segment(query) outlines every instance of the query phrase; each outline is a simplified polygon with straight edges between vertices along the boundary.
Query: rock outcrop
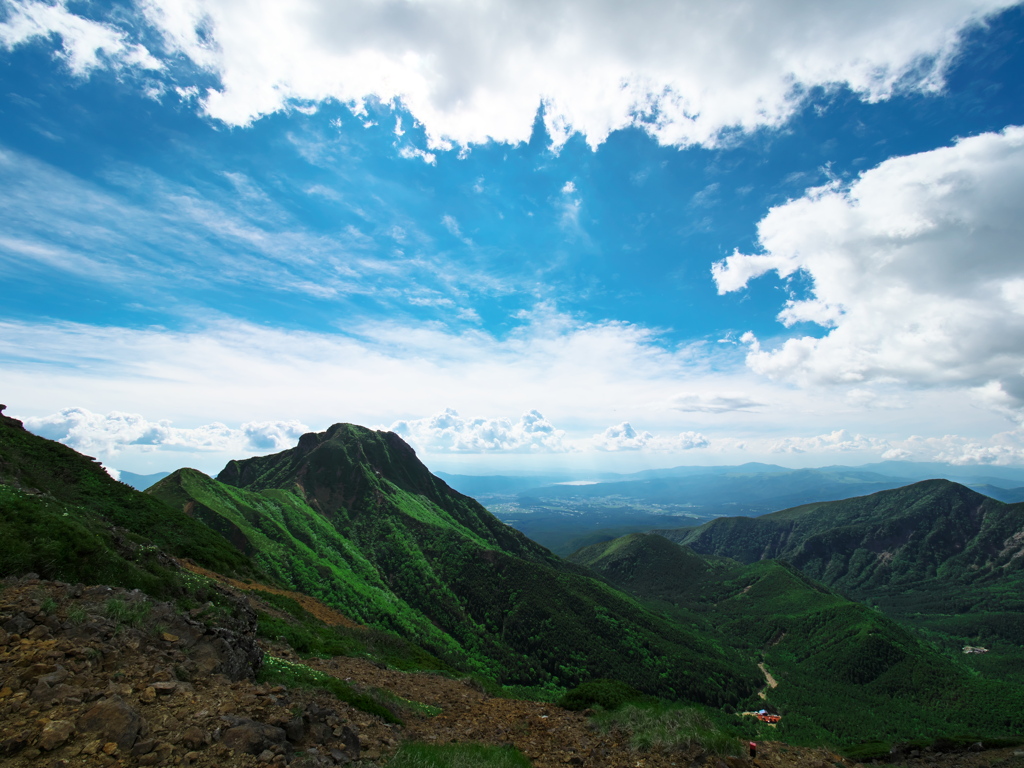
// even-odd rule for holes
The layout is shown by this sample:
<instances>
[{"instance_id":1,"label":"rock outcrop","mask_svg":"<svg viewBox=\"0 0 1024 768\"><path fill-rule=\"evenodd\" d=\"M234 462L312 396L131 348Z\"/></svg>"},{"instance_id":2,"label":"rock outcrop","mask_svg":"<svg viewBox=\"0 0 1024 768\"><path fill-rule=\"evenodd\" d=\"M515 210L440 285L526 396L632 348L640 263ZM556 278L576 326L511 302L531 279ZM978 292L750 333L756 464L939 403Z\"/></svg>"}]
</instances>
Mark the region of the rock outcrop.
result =
<instances>
[{"instance_id":1,"label":"rock outcrop","mask_svg":"<svg viewBox=\"0 0 1024 768\"><path fill-rule=\"evenodd\" d=\"M43 581L32 576L5 580L0 595L0 763L11 766L69 768L76 766L282 766L332 766L358 760L361 745L381 746L393 742L391 727L342 703L325 692L261 685L255 681L265 655L255 637L256 615L246 598L225 589L217 601L183 612L171 603L154 601L137 591Z\"/></svg>"}]
</instances>

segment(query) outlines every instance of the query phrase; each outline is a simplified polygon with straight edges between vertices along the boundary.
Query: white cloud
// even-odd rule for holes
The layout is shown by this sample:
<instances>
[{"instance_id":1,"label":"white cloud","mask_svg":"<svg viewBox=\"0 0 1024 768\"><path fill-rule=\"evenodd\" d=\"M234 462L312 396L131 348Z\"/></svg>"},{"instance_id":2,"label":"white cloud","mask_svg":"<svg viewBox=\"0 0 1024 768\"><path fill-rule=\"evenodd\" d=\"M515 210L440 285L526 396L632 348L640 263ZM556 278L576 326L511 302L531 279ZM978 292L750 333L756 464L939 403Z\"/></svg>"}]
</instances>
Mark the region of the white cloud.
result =
<instances>
[{"instance_id":1,"label":"white cloud","mask_svg":"<svg viewBox=\"0 0 1024 768\"><path fill-rule=\"evenodd\" d=\"M851 434L843 429L829 433L810 437L787 437L773 443L770 450L774 453L813 453L818 454L836 451L842 452L871 450L875 451L886 450L890 448L888 441L876 438L866 437L860 434Z\"/></svg>"},{"instance_id":2,"label":"white cloud","mask_svg":"<svg viewBox=\"0 0 1024 768\"><path fill-rule=\"evenodd\" d=\"M536 410L526 411L516 423L505 417L463 419L455 409L448 408L430 417L416 420L400 420L388 427L419 449L431 453L446 452L474 453L495 452L564 452L572 449L564 440L565 432L556 428Z\"/></svg>"},{"instance_id":3,"label":"white cloud","mask_svg":"<svg viewBox=\"0 0 1024 768\"><path fill-rule=\"evenodd\" d=\"M245 435L247 450L277 452L294 446L302 435L311 431L309 427L295 420L288 421L250 422L241 424L240 431Z\"/></svg>"},{"instance_id":4,"label":"white cloud","mask_svg":"<svg viewBox=\"0 0 1024 768\"><path fill-rule=\"evenodd\" d=\"M473 246L472 240L464 236L455 217L448 214L442 216L441 224L449 231L448 232L468 246Z\"/></svg>"},{"instance_id":5,"label":"white cloud","mask_svg":"<svg viewBox=\"0 0 1024 768\"><path fill-rule=\"evenodd\" d=\"M428 152L421 149L409 146L404 146L399 149L399 156L405 159L420 159L430 165L436 165L436 154L432 152Z\"/></svg>"},{"instance_id":6,"label":"white cloud","mask_svg":"<svg viewBox=\"0 0 1024 768\"><path fill-rule=\"evenodd\" d=\"M637 432L628 421L616 425L610 426L601 433L593 436L589 444L599 451L654 451L677 452L709 447L710 441L699 433L691 431L682 432L673 437L658 437L646 431Z\"/></svg>"},{"instance_id":7,"label":"white cloud","mask_svg":"<svg viewBox=\"0 0 1024 768\"><path fill-rule=\"evenodd\" d=\"M48 3L29 1L8 3L8 18L0 26L0 45L10 48L38 37L59 36L61 41L61 55L74 75L85 76L93 69L103 66L140 68L146 70L159 70L164 67L144 46L129 42L128 36L114 25L97 22L71 13L63 2Z\"/></svg>"},{"instance_id":8,"label":"white cloud","mask_svg":"<svg viewBox=\"0 0 1024 768\"><path fill-rule=\"evenodd\" d=\"M139 414L116 412L98 414L75 406L47 416L24 419L25 427L34 433L65 444L83 453L113 456L130 447L141 447L145 450L204 451L275 452L294 446L302 434L311 430L297 421L251 422L234 429L217 422L194 428L174 428L168 420L149 421Z\"/></svg>"},{"instance_id":9,"label":"white cloud","mask_svg":"<svg viewBox=\"0 0 1024 768\"><path fill-rule=\"evenodd\" d=\"M907 434L934 440L949 431L979 446L1014 444L988 437L1005 428L1005 421L979 392L981 410L960 392L938 389L918 390L903 409L880 411L849 404L844 388L807 392L758 377L743 367L730 369L710 356L719 345L679 349L668 345L651 329L618 322L584 323L543 304L517 318L500 338L474 326L455 330L437 322L349 322L343 331L319 333L267 328L231 318L211 318L189 329L99 327L68 323L0 322L0 366L3 370L4 397L14 415L49 421L55 437L76 437L85 452L119 451L116 467L151 472L185 464L213 472L238 455L270 452L269 443L299 434L306 424L319 431L340 420L367 425L409 423L402 431L421 440L420 449L431 466L509 455L509 461L555 460L616 470L650 467L650 455L672 456L700 447L718 462L772 460L772 447L787 435L817 435L822 422L843 424L849 432L844 439L791 441L787 460L807 465L840 447L874 458L886 450L909 450L929 460L949 447L905 442ZM54 418L53 411L70 400L82 413ZM735 407L745 400L772 406L750 410ZM160 421L130 414L152 414L153 403L160 403ZM621 425L646 424L653 434ZM437 413L446 426L422 416ZM445 414L446 407L473 418Z\"/></svg>"},{"instance_id":10,"label":"white cloud","mask_svg":"<svg viewBox=\"0 0 1024 768\"><path fill-rule=\"evenodd\" d=\"M300 435L310 430L298 421L281 422L251 422L236 430L218 422L189 429L174 428L169 421L149 421L139 414L124 414L116 411L106 415L96 414L82 408L69 408L54 414L24 420L26 428L37 434L63 443L82 453L114 457L132 445L150 451L223 452L232 450L246 453L283 451L296 444Z\"/></svg>"},{"instance_id":11,"label":"white cloud","mask_svg":"<svg viewBox=\"0 0 1024 768\"><path fill-rule=\"evenodd\" d=\"M939 436L925 436L915 435L897 443L891 451L883 454L883 458L888 458L916 461L932 461L945 462L956 465L1019 465L1024 463L1024 427L996 434L984 439L951 434Z\"/></svg>"},{"instance_id":12,"label":"white cloud","mask_svg":"<svg viewBox=\"0 0 1024 768\"><path fill-rule=\"evenodd\" d=\"M349 224L322 233L310 231L301 218L274 200L276 190L268 190L253 179L238 173L219 174L232 188L219 184L185 185L136 165L115 165L106 170L106 185L91 183L38 160L0 147L0 272L33 273L46 280L54 269L88 280L130 287L133 292L173 288L175 294L216 283L236 288L241 285L267 291L293 293L327 299L370 294L379 300L411 290L440 292L464 300L469 291L480 297L518 289L515 279L489 281L475 268L443 255L419 249L428 238L405 215L379 200L369 204L378 206L360 215L379 224L370 235ZM315 184L304 191L341 202L350 196L344 183L335 189ZM410 256L389 248L388 236L409 247ZM209 164L216 169L220 161L209 157Z\"/></svg>"},{"instance_id":13,"label":"white cloud","mask_svg":"<svg viewBox=\"0 0 1024 768\"><path fill-rule=\"evenodd\" d=\"M935 92L965 28L1014 3L1010 0L873 0L852 4L821 3L817 0L775 0L771 2L666 3L656 0L622 3L609 0L557 0L547 3L470 4L456 0L430 0L402 4L355 0L298 0L284 4L275 0L141 0L146 20L162 37L168 58L182 56L219 77L219 86L205 91L201 102L208 115L232 125L244 125L275 111L333 98L360 110L369 98L406 107L425 130L429 150L489 141L527 141L539 105L543 104L546 127L558 147L575 131L596 147L614 130L636 124L667 145L714 144L724 129L782 125L793 113L810 87L846 84L868 101L886 98L898 88ZM31 19L35 28L8 34L12 44L55 31L73 48L83 35L72 26L85 21L67 12L64 0L50 7L30 0L10 0L15 19ZM117 31L95 24L115 39Z\"/></svg>"},{"instance_id":14,"label":"white cloud","mask_svg":"<svg viewBox=\"0 0 1024 768\"><path fill-rule=\"evenodd\" d=\"M714 266L713 274L721 293L738 290L758 276L773 270L784 278L802 270L813 282L809 297L789 300L778 317L787 326L809 321L829 329L826 335L793 337L774 349L765 348L751 333L743 337L749 345L747 364L757 373L801 383L895 383L920 387L975 387L978 399L1006 409L1024 405L1024 307L1019 300L1024 280L1024 128L1011 126L1002 131L962 139L953 146L888 160L844 188L837 183L808 191L803 197L772 209L758 225L762 254L745 255L738 252Z\"/></svg>"},{"instance_id":15,"label":"white cloud","mask_svg":"<svg viewBox=\"0 0 1024 768\"><path fill-rule=\"evenodd\" d=\"M166 415L177 420L199 409L226 422L294 418L323 427L325 419L387 424L406 413L417 417L451 407L475 414L504 414L535 409L570 415L574 422L603 411L611 401L623 408L646 409L649 403L663 403L692 363L692 350L665 350L652 330L619 322L583 323L543 305L520 315L501 339L478 329L453 330L437 323L384 321L374 323L349 321L341 332L317 333L265 328L234 319L211 319L206 326L180 331L61 324L0 323L0 359L3 363L5 397L25 414L26 403L66 402L66 391L79 392L77 405L94 410L146 411L154 401L173 405Z\"/></svg>"},{"instance_id":16,"label":"white cloud","mask_svg":"<svg viewBox=\"0 0 1024 768\"><path fill-rule=\"evenodd\" d=\"M750 411L764 406L765 404L739 394L710 395L684 392L672 397L670 404L673 409L684 412L717 413L740 411Z\"/></svg>"}]
</instances>

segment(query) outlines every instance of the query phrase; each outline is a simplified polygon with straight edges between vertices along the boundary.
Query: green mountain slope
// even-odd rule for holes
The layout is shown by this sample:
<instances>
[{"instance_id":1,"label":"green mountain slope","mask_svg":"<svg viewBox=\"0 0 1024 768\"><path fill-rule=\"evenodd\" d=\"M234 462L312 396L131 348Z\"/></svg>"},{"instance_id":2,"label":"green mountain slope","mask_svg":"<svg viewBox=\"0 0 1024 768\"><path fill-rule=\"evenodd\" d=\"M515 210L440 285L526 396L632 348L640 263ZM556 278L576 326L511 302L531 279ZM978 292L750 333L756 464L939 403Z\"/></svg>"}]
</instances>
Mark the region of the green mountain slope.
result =
<instances>
[{"instance_id":1,"label":"green mountain slope","mask_svg":"<svg viewBox=\"0 0 1024 768\"><path fill-rule=\"evenodd\" d=\"M718 520L695 529L664 534L701 552L725 555L747 562L767 558L784 558L808 574L848 592L873 589L877 586L907 584L937 576L962 578L981 570L1018 566L1013 563L1024 553L1024 540L1015 544L1007 540L1024 527L1024 507L1003 504L950 481L930 480L893 490L841 501L808 504L757 518L732 518Z\"/></svg>"},{"instance_id":2,"label":"green mountain slope","mask_svg":"<svg viewBox=\"0 0 1024 768\"><path fill-rule=\"evenodd\" d=\"M18 420L4 416L0 408L0 575L35 572L45 578L141 588L154 595L174 592L177 576L161 553L190 557L205 567L240 577L261 575L250 560L205 526L178 510L112 479L98 463L62 444L28 433Z\"/></svg>"},{"instance_id":3,"label":"green mountain slope","mask_svg":"<svg viewBox=\"0 0 1024 768\"><path fill-rule=\"evenodd\" d=\"M399 436L341 423L322 433L304 435L296 448L274 455L230 463L215 481L193 470L180 470L147 491L207 524L283 582L319 598L363 622L393 630L457 664L467 664L511 684L573 685L592 677L617 677L651 693L720 705L747 697L759 684L757 668L737 652L648 611L631 598L577 566L565 563L429 473Z\"/></svg>"},{"instance_id":4,"label":"green mountain slope","mask_svg":"<svg viewBox=\"0 0 1024 768\"><path fill-rule=\"evenodd\" d=\"M668 614L684 619L697 616L714 625L715 631L745 653L759 658L779 685L765 687L763 704L784 714L779 737L811 743L822 740L850 744L858 741L906 739L968 733L998 736L1024 729L1024 687L979 679L966 668L877 611L847 599L782 562L770 559L747 565L719 557L703 557L660 536L639 534L582 549L569 559L588 567L635 595L657 601Z\"/></svg>"},{"instance_id":5,"label":"green mountain slope","mask_svg":"<svg viewBox=\"0 0 1024 768\"><path fill-rule=\"evenodd\" d=\"M988 653L970 657L971 666L987 674L1024 681L1024 504L1005 504L948 481L933 480L856 499L806 505L760 517L722 519L700 527L659 533L700 553L732 557L747 563L764 558L783 558L804 573L853 598L877 606L888 614L925 632L953 654L966 645L987 647Z\"/></svg>"}]
</instances>

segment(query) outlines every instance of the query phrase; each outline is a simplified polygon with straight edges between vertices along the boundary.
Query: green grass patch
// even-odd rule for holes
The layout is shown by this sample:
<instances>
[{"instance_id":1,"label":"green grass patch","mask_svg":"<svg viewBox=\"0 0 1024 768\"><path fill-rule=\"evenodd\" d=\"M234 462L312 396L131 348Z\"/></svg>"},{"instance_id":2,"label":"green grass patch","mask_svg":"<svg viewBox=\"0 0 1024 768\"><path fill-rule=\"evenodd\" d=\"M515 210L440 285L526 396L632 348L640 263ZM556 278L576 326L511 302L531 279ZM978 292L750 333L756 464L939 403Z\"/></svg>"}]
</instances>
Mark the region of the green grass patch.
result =
<instances>
[{"instance_id":1,"label":"green grass patch","mask_svg":"<svg viewBox=\"0 0 1024 768\"><path fill-rule=\"evenodd\" d=\"M665 751L697 746L710 753L720 755L740 754L740 742L736 734L724 729L712 721L706 713L697 708L662 702L638 704L627 703L612 711L599 712L592 719L598 730L606 733L612 730L618 730L628 734L630 744L634 749Z\"/></svg>"},{"instance_id":2,"label":"green grass patch","mask_svg":"<svg viewBox=\"0 0 1024 768\"><path fill-rule=\"evenodd\" d=\"M328 674L272 656L266 656L263 665L257 677L257 681L262 684L283 685L290 687L323 689L341 700L360 710L379 717L389 723L403 724L398 715L371 695L361 692Z\"/></svg>"},{"instance_id":3,"label":"green grass patch","mask_svg":"<svg viewBox=\"0 0 1024 768\"><path fill-rule=\"evenodd\" d=\"M867 742L846 748L841 752L845 757L858 762L866 762L872 760L887 760L890 755L892 745L888 742L879 742Z\"/></svg>"},{"instance_id":4,"label":"green grass patch","mask_svg":"<svg viewBox=\"0 0 1024 768\"><path fill-rule=\"evenodd\" d=\"M424 717L433 717L440 714L443 710L439 707L402 698L389 690L377 688L369 688L366 693L373 699L391 711L406 715L416 715Z\"/></svg>"},{"instance_id":5,"label":"green grass patch","mask_svg":"<svg viewBox=\"0 0 1024 768\"><path fill-rule=\"evenodd\" d=\"M392 759L386 764L387 768L529 768L531 763L521 752L510 746L501 747L477 744L459 744L437 745L409 742L402 745Z\"/></svg>"},{"instance_id":6,"label":"green grass patch","mask_svg":"<svg viewBox=\"0 0 1024 768\"><path fill-rule=\"evenodd\" d=\"M151 605L147 602L134 602L130 603L117 598L111 598L104 604L104 614L120 625L124 624L136 628L142 626L151 609Z\"/></svg>"}]
</instances>

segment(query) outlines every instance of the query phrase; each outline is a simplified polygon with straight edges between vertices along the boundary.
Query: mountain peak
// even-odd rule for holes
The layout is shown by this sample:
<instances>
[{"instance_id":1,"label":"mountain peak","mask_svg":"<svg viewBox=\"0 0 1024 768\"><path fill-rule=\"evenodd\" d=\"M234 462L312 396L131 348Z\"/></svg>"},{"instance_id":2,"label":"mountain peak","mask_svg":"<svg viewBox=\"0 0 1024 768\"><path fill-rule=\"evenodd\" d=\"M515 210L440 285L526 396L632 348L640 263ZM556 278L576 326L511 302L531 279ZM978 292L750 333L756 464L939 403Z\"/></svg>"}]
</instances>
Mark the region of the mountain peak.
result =
<instances>
[{"instance_id":1,"label":"mountain peak","mask_svg":"<svg viewBox=\"0 0 1024 768\"><path fill-rule=\"evenodd\" d=\"M434 477L416 456L414 449L395 433L375 430L349 423L336 423L323 432L313 432L302 435L296 447L274 454L229 462L217 476L218 480L230 485L256 491L272 488L293 489L328 515L350 505L356 494L375 478L382 478L405 490L433 498L442 490L452 492L442 481Z\"/></svg>"}]
</instances>

